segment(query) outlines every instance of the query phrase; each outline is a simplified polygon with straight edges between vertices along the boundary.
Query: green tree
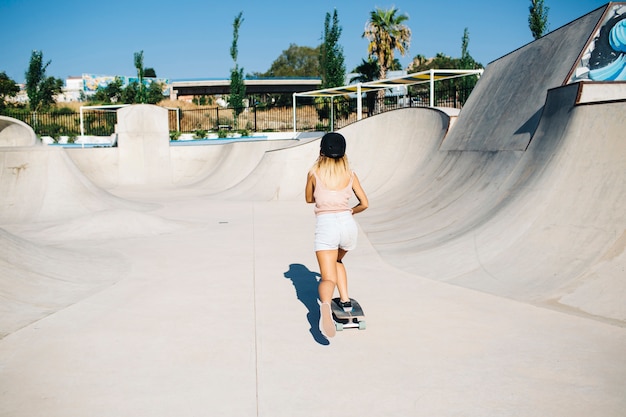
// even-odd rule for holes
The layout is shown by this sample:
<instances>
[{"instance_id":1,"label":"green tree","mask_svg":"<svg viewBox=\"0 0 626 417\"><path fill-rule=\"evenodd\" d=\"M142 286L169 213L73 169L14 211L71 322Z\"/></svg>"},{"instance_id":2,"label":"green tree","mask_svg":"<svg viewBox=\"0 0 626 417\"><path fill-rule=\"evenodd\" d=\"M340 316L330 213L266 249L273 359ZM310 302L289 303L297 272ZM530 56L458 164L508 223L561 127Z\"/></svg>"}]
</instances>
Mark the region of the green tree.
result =
<instances>
[{"instance_id":1,"label":"green tree","mask_svg":"<svg viewBox=\"0 0 626 417\"><path fill-rule=\"evenodd\" d=\"M121 77L115 77L114 81L110 82L106 86L97 88L98 89L92 97L90 101L109 104L112 103L123 103L123 83Z\"/></svg>"},{"instance_id":2,"label":"green tree","mask_svg":"<svg viewBox=\"0 0 626 417\"><path fill-rule=\"evenodd\" d=\"M378 79L379 71L379 67L378 62L376 58L368 57L367 61L363 58L361 63L351 71L357 75L350 78L349 82L352 83L358 82L359 83L364 83L372 81Z\"/></svg>"},{"instance_id":3,"label":"green tree","mask_svg":"<svg viewBox=\"0 0 626 417\"><path fill-rule=\"evenodd\" d=\"M243 100L245 99L246 89L244 82L243 68L239 68L237 60L238 54L238 46L239 30L243 20L242 16L244 12L240 12L235 18L233 22L233 40L230 50L230 54L234 62L234 67L231 71L230 94L230 104L234 111L234 122L236 129L238 126L238 117L244 110Z\"/></svg>"},{"instance_id":4,"label":"green tree","mask_svg":"<svg viewBox=\"0 0 626 417\"><path fill-rule=\"evenodd\" d=\"M338 87L345 84L346 72L342 45L338 43L342 32L339 22L337 10L335 9L332 16L327 12L325 16L324 28L322 36L323 41L319 51L319 61L321 80L321 88L327 88ZM348 116L350 112L349 100L342 97L337 97L332 101L335 108L333 115L339 118L344 118ZM316 98L318 117L323 120L330 118L331 110L326 98L320 97Z\"/></svg>"},{"instance_id":5,"label":"green tree","mask_svg":"<svg viewBox=\"0 0 626 417\"><path fill-rule=\"evenodd\" d=\"M531 32L534 39L538 39L542 37L548 30L548 15L549 7L544 6L544 0L530 0L531 4L529 7L529 14L528 21Z\"/></svg>"},{"instance_id":6,"label":"green tree","mask_svg":"<svg viewBox=\"0 0 626 417\"><path fill-rule=\"evenodd\" d=\"M387 76L387 71L392 65L394 61L394 54L396 49L403 57L406 53L410 45L411 35L411 30L404 23L409 19L406 14L398 15L398 9L394 7L386 10L378 8L370 13L370 18L366 25L365 31L361 36L369 40L368 49L369 56L376 56L379 66L379 79L385 79ZM378 96L379 100L384 99L385 91L379 89Z\"/></svg>"},{"instance_id":7,"label":"green tree","mask_svg":"<svg viewBox=\"0 0 626 417\"><path fill-rule=\"evenodd\" d=\"M128 104L141 103L156 104L163 100L163 84L154 80L145 80L145 76L142 84L136 81L131 81L124 89L121 77L115 77L114 81L110 82L104 87L99 87L95 94L91 97L90 101L98 103L111 104Z\"/></svg>"},{"instance_id":8,"label":"green tree","mask_svg":"<svg viewBox=\"0 0 626 417\"><path fill-rule=\"evenodd\" d=\"M145 71L143 64L143 49L142 51L134 53L134 65L137 70L138 84L137 88L137 92L135 96L135 102L141 103L145 103L145 87L143 82Z\"/></svg>"},{"instance_id":9,"label":"green tree","mask_svg":"<svg viewBox=\"0 0 626 417\"><path fill-rule=\"evenodd\" d=\"M62 92L63 80L52 77L46 77L46 70L51 62L43 63L43 53L40 51L33 51L31 57L28 70L26 73L26 88L29 101L30 109L35 112L45 109L55 103L54 96Z\"/></svg>"},{"instance_id":10,"label":"green tree","mask_svg":"<svg viewBox=\"0 0 626 417\"><path fill-rule=\"evenodd\" d=\"M122 91L121 99L121 103L127 104L140 103L140 86L138 82L134 81L128 84Z\"/></svg>"},{"instance_id":11,"label":"green tree","mask_svg":"<svg viewBox=\"0 0 626 417\"><path fill-rule=\"evenodd\" d=\"M94 97L98 101L129 104L139 103L158 104L163 98L162 84L153 79L156 78L156 71L152 68L144 68L144 50L134 53L134 65L137 71L137 80L131 82L124 88L122 88L122 81L117 76L114 82L110 83L101 91L99 90Z\"/></svg>"},{"instance_id":12,"label":"green tree","mask_svg":"<svg viewBox=\"0 0 626 417\"><path fill-rule=\"evenodd\" d=\"M155 81L149 83L146 92L146 102L150 104L156 104L164 99L163 91L163 87L162 83Z\"/></svg>"},{"instance_id":13,"label":"green tree","mask_svg":"<svg viewBox=\"0 0 626 417\"><path fill-rule=\"evenodd\" d=\"M352 72L358 74L349 80L350 83L364 83L376 80L378 78L380 71L377 59L368 56L368 60L362 59L361 64L354 68ZM366 104L368 112L368 116L373 114L375 108L376 96L376 91L369 91L365 93L366 99Z\"/></svg>"},{"instance_id":14,"label":"green tree","mask_svg":"<svg viewBox=\"0 0 626 417\"><path fill-rule=\"evenodd\" d=\"M3 110L6 106L6 100L9 98L14 97L18 94L20 90L18 86L15 81L8 77L7 72L0 72L0 110Z\"/></svg>"},{"instance_id":15,"label":"green tree","mask_svg":"<svg viewBox=\"0 0 626 417\"><path fill-rule=\"evenodd\" d=\"M462 69L462 58L453 58L439 51L434 58L426 59L421 55L416 56L413 61L409 66L411 72L420 72L427 71L431 69ZM412 93L429 90L429 84L420 84L415 86L411 86L410 90ZM449 88L453 85L451 80L443 80L437 82L437 87L442 88Z\"/></svg>"},{"instance_id":16,"label":"green tree","mask_svg":"<svg viewBox=\"0 0 626 417\"><path fill-rule=\"evenodd\" d=\"M319 54L320 47L315 48L304 46L299 46L292 43L288 49L282 51L281 55L272 63L270 68L267 72L254 74L259 77L320 77Z\"/></svg>"},{"instance_id":17,"label":"green tree","mask_svg":"<svg viewBox=\"0 0 626 417\"><path fill-rule=\"evenodd\" d=\"M335 9L332 16L332 26L331 23L331 15L327 12L325 18L323 37L323 42L320 48L319 55L319 64L322 81L322 88L329 88L341 86L345 84L345 77L346 73L344 61L343 48L339 43L339 39L341 35L342 29L339 25L337 10Z\"/></svg>"},{"instance_id":18,"label":"green tree","mask_svg":"<svg viewBox=\"0 0 626 417\"><path fill-rule=\"evenodd\" d=\"M462 39L461 54L461 66L464 68L468 68L471 64L470 59L471 61L471 57L469 53L469 32L468 28L465 28L464 31Z\"/></svg>"},{"instance_id":19,"label":"green tree","mask_svg":"<svg viewBox=\"0 0 626 417\"><path fill-rule=\"evenodd\" d=\"M319 51L320 47L299 46L295 44L290 44L289 48L282 51L281 55L272 63L268 71L262 73L256 72L247 76L251 78L286 77L320 77L319 60ZM262 97L258 97L265 103L271 103L271 105L284 106L292 104L292 94L267 94Z\"/></svg>"},{"instance_id":20,"label":"green tree","mask_svg":"<svg viewBox=\"0 0 626 417\"><path fill-rule=\"evenodd\" d=\"M477 69L482 66L477 63L469 53L469 29L465 27L462 39L461 54L459 65L459 69ZM464 104L477 82L479 78L475 75L461 77L458 81L455 79L456 86L459 87L459 100Z\"/></svg>"}]
</instances>

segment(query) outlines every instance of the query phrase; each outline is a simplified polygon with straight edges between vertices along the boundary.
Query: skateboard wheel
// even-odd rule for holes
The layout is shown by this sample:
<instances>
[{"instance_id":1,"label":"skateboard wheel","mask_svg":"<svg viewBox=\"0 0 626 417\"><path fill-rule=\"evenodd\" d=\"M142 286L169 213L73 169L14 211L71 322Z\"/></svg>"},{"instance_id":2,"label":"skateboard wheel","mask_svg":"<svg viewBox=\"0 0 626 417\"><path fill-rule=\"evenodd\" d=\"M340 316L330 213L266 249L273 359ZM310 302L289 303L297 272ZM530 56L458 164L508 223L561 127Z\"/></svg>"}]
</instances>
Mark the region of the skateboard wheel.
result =
<instances>
[{"instance_id":1,"label":"skateboard wheel","mask_svg":"<svg viewBox=\"0 0 626 417\"><path fill-rule=\"evenodd\" d=\"M335 322L335 326L337 331L343 331L343 324L341 323Z\"/></svg>"},{"instance_id":2,"label":"skateboard wheel","mask_svg":"<svg viewBox=\"0 0 626 417\"><path fill-rule=\"evenodd\" d=\"M359 330L365 330L366 328L366 322L364 321L360 321L359 324Z\"/></svg>"}]
</instances>

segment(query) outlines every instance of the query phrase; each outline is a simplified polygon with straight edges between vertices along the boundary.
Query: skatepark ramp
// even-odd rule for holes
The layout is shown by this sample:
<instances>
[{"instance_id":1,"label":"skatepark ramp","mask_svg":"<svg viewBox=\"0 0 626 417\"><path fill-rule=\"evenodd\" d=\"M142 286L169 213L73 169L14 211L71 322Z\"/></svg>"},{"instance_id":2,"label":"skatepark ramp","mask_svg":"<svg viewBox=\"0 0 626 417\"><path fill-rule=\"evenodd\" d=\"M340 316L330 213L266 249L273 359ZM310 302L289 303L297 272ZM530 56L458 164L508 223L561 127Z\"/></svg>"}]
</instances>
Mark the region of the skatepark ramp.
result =
<instances>
[{"instance_id":1,"label":"skatepark ramp","mask_svg":"<svg viewBox=\"0 0 626 417\"><path fill-rule=\"evenodd\" d=\"M621 322L626 322L625 244L626 239L626 143L623 139L626 109L624 84L583 82L566 85L587 45L622 6L613 6L599 9L492 63L488 66L454 126L439 146L439 138L432 134L429 155L415 161L412 175L406 176L373 201L371 211L360 220L371 241L385 259L401 268L423 276L520 300ZM349 136L360 137L368 132L371 120L346 132ZM412 134L399 130L388 135L389 139ZM593 102L582 103L582 97L593 97Z\"/></svg>"},{"instance_id":2,"label":"skatepark ramp","mask_svg":"<svg viewBox=\"0 0 626 417\"><path fill-rule=\"evenodd\" d=\"M12 223L54 221L76 218L85 215L91 215L101 211L118 209L145 210L151 205L124 200L95 185L81 172L62 148L42 146L32 147L11 147L0 150L0 191L3 197L0 203L0 223Z\"/></svg>"},{"instance_id":3,"label":"skatepark ramp","mask_svg":"<svg viewBox=\"0 0 626 417\"><path fill-rule=\"evenodd\" d=\"M13 146L32 146L36 144L36 135L33 129L28 125L20 120L5 116L0 116L0 147Z\"/></svg>"},{"instance_id":4,"label":"skatepark ramp","mask_svg":"<svg viewBox=\"0 0 626 417\"><path fill-rule=\"evenodd\" d=\"M626 96L623 83L594 83L589 80L568 84L573 74L589 61L589 49L598 46L604 22L615 24L615 16L622 16L624 4L600 8L490 64L487 68L452 129L440 144L438 135L415 137L390 122L387 140L428 140L426 155L414 161L411 174L389 184L385 191L373 199L371 211L360 220L375 247L386 260L401 268L423 276L523 301L626 323L625 244L626 240L626 143L623 139L626 109ZM347 135L360 140L377 121L368 120L345 131ZM398 165L385 166L391 172Z\"/></svg>"},{"instance_id":5,"label":"skatepark ramp","mask_svg":"<svg viewBox=\"0 0 626 417\"><path fill-rule=\"evenodd\" d=\"M581 85L570 85L550 91L538 126L527 151L444 151L435 136L430 142L430 152L415 163L412 173L388 179L391 184L385 188L374 187L370 210L360 218L360 223L381 256L394 265L418 275L523 301L561 308L623 322L626 318L623 300L626 287L623 279L626 260L624 253L626 218L623 208L626 203L626 143L621 139L623 126L615 121L622 120L626 105L623 101L599 104L575 104ZM378 171L394 172L393 164L368 171L362 180L366 187L370 186L370 176L378 176ZM359 132L345 132L350 136L358 136ZM411 133L406 131L407 141L411 141Z\"/></svg>"}]
</instances>

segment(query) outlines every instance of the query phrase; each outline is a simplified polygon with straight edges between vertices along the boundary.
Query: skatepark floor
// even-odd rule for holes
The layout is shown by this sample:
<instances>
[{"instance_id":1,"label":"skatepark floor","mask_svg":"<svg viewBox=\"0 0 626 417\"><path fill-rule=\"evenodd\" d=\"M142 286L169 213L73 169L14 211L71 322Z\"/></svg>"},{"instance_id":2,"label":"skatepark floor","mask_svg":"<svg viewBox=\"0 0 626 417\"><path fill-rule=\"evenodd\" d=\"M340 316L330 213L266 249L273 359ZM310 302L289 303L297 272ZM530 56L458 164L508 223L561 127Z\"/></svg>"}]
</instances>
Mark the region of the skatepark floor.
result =
<instances>
[{"instance_id":1,"label":"skatepark floor","mask_svg":"<svg viewBox=\"0 0 626 417\"><path fill-rule=\"evenodd\" d=\"M144 193L141 198L163 222L142 229L122 214L90 229L48 224L28 228L16 226L10 231L37 242L44 248L69 254L78 270L89 271L92 262L112 262L120 273L78 301L12 332L0 340L0 416L291 416L591 416L621 416L626 408L626 372L623 350L626 345L626 329L587 318L567 314L423 278L400 271L381 260L362 232L358 249L346 257L351 296L360 301L366 313L367 330L347 329L328 340L318 332L317 288L319 273L312 246L314 219L311 206L299 201L226 201L199 196L168 198L164 195Z\"/></svg>"}]
</instances>

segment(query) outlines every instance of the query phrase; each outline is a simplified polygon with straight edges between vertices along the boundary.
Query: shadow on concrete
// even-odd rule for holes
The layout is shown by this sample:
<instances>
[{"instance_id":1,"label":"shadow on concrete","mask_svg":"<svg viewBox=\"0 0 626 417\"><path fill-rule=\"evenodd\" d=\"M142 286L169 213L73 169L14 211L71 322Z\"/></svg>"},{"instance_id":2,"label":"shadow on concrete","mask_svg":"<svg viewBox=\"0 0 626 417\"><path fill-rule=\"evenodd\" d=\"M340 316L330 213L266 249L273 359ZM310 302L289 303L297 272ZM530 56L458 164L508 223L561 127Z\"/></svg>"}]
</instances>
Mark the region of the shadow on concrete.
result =
<instances>
[{"instance_id":1,"label":"shadow on concrete","mask_svg":"<svg viewBox=\"0 0 626 417\"><path fill-rule=\"evenodd\" d=\"M323 335L319 329L319 322L320 316L318 300L318 277L321 277L320 273L311 271L305 266L301 264L290 264L288 271L284 273L285 278L290 279L295 287L297 297L304 305L308 309L307 317L310 327L310 331L315 341L320 344L325 345L329 345L328 339Z\"/></svg>"}]
</instances>

